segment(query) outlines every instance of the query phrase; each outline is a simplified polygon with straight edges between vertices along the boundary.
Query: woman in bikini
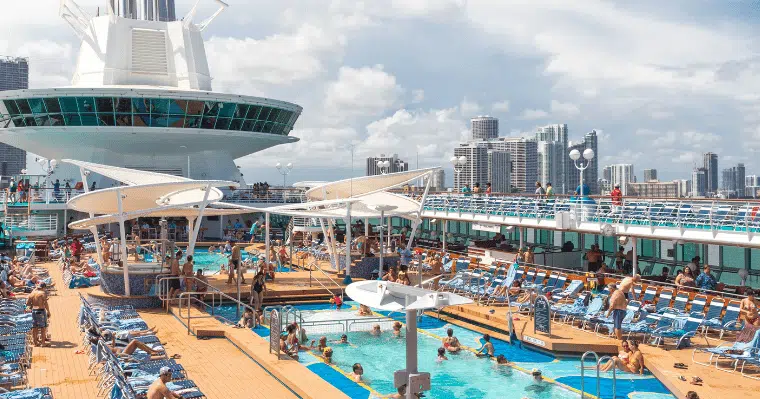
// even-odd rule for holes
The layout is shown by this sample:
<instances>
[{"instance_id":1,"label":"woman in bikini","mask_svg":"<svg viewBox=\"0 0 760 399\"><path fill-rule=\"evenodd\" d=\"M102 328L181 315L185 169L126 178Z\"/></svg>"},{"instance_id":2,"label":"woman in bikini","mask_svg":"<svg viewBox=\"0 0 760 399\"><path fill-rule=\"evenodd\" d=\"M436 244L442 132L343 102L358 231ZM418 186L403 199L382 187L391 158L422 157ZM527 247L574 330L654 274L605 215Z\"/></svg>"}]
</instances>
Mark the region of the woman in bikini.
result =
<instances>
[{"instance_id":1,"label":"woman in bikini","mask_svg":"<svg viewBox=\"0 0 760 399\"><path fill-rule=\"evenodd\" d=\"M639 349L638 342L635 340L631 340L627 342L630 349L627 362L617 356L614 357L607 362L600 370L604 372L609 371L616 367L620 370L625 372L637 374L643 374L644 368L644 361L642 352Z\"/></svg>"},{"instance_id":2,"label":"woman in bikini","mask_svg":"<svg viewBox=\"0 0 760 399\"><path fill-rule=\"evenodd\" d=\"M740 303L740 307L741 311L744 315L746 322L755 326L760 326L760 318L758 315L758 306L755 297L755 292L751 289L747 289L746 293L747 297L743 299Z\"/></svg>"}]
</instances>

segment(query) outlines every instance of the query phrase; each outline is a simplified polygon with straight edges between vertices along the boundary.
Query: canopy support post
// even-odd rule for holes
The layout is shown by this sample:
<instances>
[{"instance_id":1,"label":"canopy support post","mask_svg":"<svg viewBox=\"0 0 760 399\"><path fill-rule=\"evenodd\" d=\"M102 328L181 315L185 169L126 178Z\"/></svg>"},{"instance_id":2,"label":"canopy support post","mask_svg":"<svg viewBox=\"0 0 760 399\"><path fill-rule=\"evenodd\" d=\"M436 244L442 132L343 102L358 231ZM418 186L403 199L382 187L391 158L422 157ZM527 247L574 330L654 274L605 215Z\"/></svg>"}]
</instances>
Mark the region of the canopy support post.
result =
<instances>
[{"instance_id":1,"label":"canopy support post","mask_svg":"<svg viewBox=\"0 0 760 399\"><path fill-rule=\"evenodd\" d=\"M270 257L270 213L265 211L265 258L267 269L270 265L271 260Z\"/></svg>"},{"instance_id":2,"label":"canopy support post","mask_svg":"<svg viewBox=\"0 0 760 399\"><path fill-rule=\"evenodd\" d=\"M351 211L351 204L350 201L347 205L346 228L345 243L346 241L346 254L345 277L343 283L347 285L352 283L351 275L351 248L352 234Z\"/></svg>"},{"instance_id":3,"label":"canopy support post","mask_svg":"<svg viewBox=\"0 0 760 399\"><path fill-rule=\"evenodd\" d=\"M125 218L123 210L122 194L120 189L116 191L117 197L117 205L119 217L119 223L121 242L122 268L123 267L125 295L130 297L130 284L128 266L127 243L127 238L125 230Z\"/></svg>"},{"instance_id":4,"label":"canopy support post","mask_svg":"<svg viewBox=\"0 0 760 399\"><path fill-rule=\"evenodd\" d=\"M97 225L89 228L93 235L94 240L96 247L97 258L101 268L105 267L97 229ZM84 187L85 193L90 192L89 187L87 179L88 172L85 171L84 168L80 168L80 172ZM90 218L94 218L94 213L90 212L89 214ZM64 224L67 225L68 221L64 219ZM66 210L63 217L66 218ZM66 229L63 231L66 233Z\"/></svg>"},{"instance_id":5,"label":"canopy support post","mask_svg":"<svg viewBox=\"0 0 760 399\"><path fill-rule=\"evenodd\" d=\"M201 224L203 215L208 204L208 199L212 188L210 184L206 186L203 200L201 204L198 216L195 223L190 223L188 226L189 242L188 251L188 255L194 255L194 251L200 229ZM190 221L189 217L187 221Z\"/></svg>"},{"instance_id":6,"label":"canopy support post","mask_svg":"<svg viewBox=\"0 0 760 399\"><path fill-rule=\"evenodd\" d=\"M637 242L637 238L635 237L631 237L631 242L633 246L632 251L632 276L634 276L639 273L638 272L638 263Z\"/></svg>"},{"instance_id":7,"label":"canopy support post","mask_svg":"<svg viewBox=\"0 0 760 399\"><path fill-rule=\"evenodd\" d=\"M442 220L442 247L442 251L445 253L447 249L447 224L448 224L447 220Z\"/></svg>"},{"instance_id":8,"label":"canopy support post","mask_svg":"<svg viewBox=\"0 0 760 399\"><path fill-rule=\"evenodd\" d=\"M383 241L383 226L384 212L385 211L381 210L380 215L379 236L379 268L378 279L382 279L383 275L383 270L384 262L383 255L384 250Z\"/></svg>"}]
</instances>

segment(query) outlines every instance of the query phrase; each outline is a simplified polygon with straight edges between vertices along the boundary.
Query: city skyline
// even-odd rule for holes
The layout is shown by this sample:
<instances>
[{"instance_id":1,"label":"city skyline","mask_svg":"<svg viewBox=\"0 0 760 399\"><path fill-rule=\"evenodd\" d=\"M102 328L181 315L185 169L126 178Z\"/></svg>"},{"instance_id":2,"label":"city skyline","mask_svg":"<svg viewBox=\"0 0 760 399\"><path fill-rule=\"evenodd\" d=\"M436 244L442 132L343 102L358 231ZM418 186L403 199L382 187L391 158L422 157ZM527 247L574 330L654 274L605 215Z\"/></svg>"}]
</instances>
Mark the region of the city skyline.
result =
<instances>
[{"instance_id":1,"label":"city skyline","mask_svg":"<svg viewBox=\"0 0 760 399\"><path fill-rule=\"evenodd\" d=\"M755 108L760 102L756 94L760 79L750 74L758 9L747 4L737 4L729 10L716 2L694 4L680 0L664 5L660 2L611 3L591 2L585 11L541 1L519 4L478 1L400 2L372 4L339 1L327 7L315 1L296 2L288 0L271 4L238 3L234 13L224 13L204 32L216 89L220 91L282 99L303 105L305 110L292 135L303 140L285 149L265 151L236 161L246 176L255 181L279 181L275 163L293 163L292 182L320 177L341 178L350 175L351 143L359 160L375 154L397 152L415 167L418 153L421 167L447 166L455 142L463 140L472 116L487 114L500 118L502 136L531 136L537 127L566 122L575 138L595 129L599 134L600 164L630 163L658 169L660 180L685 178L707 149L719 153L726 164L744 163L749 171L759 168L752 153L760 146ZM79 39L59 23L57 10L19 2L17 14L0 15L0 21L14 39L0 44L0 54L30 57L32 87L69 86ZM95 16L103 0L80 0L83 9ZM194 2L176 1L178 19L186 14ZM38 21L35 29L12 15L35 15ZM199 12L214 10L214 2L200 2ZM33 32L41 26L46 31L44 40ZM288 15L274 21L268 15ZM610 46L617 40L630 46ZM592 28L596 35L583 34Z\"/></svg>"}]
</instances>

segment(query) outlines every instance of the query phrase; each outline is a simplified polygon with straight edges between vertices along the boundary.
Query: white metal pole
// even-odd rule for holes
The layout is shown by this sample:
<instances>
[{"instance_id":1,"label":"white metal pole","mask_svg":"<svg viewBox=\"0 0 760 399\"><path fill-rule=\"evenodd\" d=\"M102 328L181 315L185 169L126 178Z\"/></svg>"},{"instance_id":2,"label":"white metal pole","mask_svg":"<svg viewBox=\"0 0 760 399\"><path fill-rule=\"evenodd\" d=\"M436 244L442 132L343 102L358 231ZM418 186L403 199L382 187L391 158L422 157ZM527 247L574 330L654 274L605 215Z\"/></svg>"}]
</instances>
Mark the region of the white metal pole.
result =
<instances>
[{"instance_id":1,"label":"white metal pole","mask_svg":"<svg viewBox=\"0 0 760 399\"><path fill-rule=\"evenodd\" d=\"M128 267L127 242L127 238L125 230L125 224L121 190L117 190L117 207L119 215L119 223L121 242L121 247L122 265L124 278L125 290L125 295L130 297L130 283Z\"/></svg>"},{"instance_id":2,"label":"white metal pole","mask_svg":"<svg viewBox=\"0 0 760 399\"><path fill-rule=\"evenodd\" d=\"M415 234L418 227L421 223L421 219L417 219L413 221L412 222L412 228L409 239L408 240L405 248L406 250L410 250L412 245Z\"/></svg>"},{"instance_id":3,"label":"white metal pole","mask_svg":"<svg viewBox=\"0 0 760 399\"><path fill-rule=\"evenodd\" d=\"M99 263L101 267L105 267L103 258L102 256L98 233L97 230L97 226L93 226L91 229L96 247L97 258ZM83 168L80 168L80 172L83 183L85 193L89 192L89 187L87 179L87 174ZM90 212L89 214L90 218L94 217L94 213ZM64 225L67 226L69 220L64 220ZM64 219L67 215L66 209L64 213ZM64 229L65 233L68 230Z\"/></svg>"},{"instance_id":4,"label":"white metal pole","mask_svg":"<svg viewBox=\"0 0 760 399\"><path fill-rule=\"evenodd\" d=\"M384 218L384 211L381 210L379 230L379 253L380 251L379 260L379 271L378 278L381 279L383 275L383 234L382 222Z\"/></svg>"},{"instance_id":5,"label":"white metal pole","mask_svg":"<svg viewBox=\"0 0 760 399\"><path fill-rule=\"evenodd\" d=\"M416 310L406 310L406 372L411 375L417 373L417 314ZM406 398L411 399L415 399L416 397L411 388L407 383L407 389Z\"/></svg>"},{"instance_id":6,"label":"white metal pole","mask_svg":"<svg viewBox=\"0 0 760 399\"><path fill-rule=\"evenodd\" d=\"M265 258L267 266L268 267L270 263L270 213L266 211L265 216Z\"/></svg>"},{"instance_id":7,"label":"white metal pole","mask_svg":"<svg viewBox=\"0 0 760 399\"><path fill-rule=\"evenodd\" d=\"M200 230L203 215L208 204L208 199L210 192L212 188L210 184L206 186L203 200L200 207L198 216L195 223L190 223L188 226L189 243L188 248L188 255L194 255L194 250L197 240L198 235Z\"/></svg>"},{"instance_id":8,"label":"white metal pole","mask_svg":"<svg viewBox=\"0 0 760 399\"><path fill-rule=\"evenodd\" d=\"M345 277L343 282L347 285L352 283L351 275L351 244L352 238L351 209L351 205L350 201L347 205L346 232L345 238L346 244L346 254Z\"/></svg>"},{"instance_id":9,"label":"white metal pole","mask_svg":"<svg viewBox=\"0 0 760 399\"><path fill-rule=\"evenodd\" d=\"M365 237L368 237L369 235L369 218L365 218L365 223L364 225L365 229L364 233Z\"/></svg>"},{"instance_id":10,"label":"white metal pole","mask_svg":"<svg viewBox=\"0 0 760 399\"><path fill-rule=\"evenodd\" d=\"M390 216L387 218L388 234L387 240L387 244L390 248L391 240L391 232L392 228L391 227L392 223L392 219Z\"/></svg>"},{"instance_id":11,"label":"white metal pole","mask_svg":"<svg viewBox=\"0 0 760 399\"><path fill-rule=\"evenodd\" d=\"M447 222L446 220L442 220L443 225L442 228L443 235L442 240L442 251L446 253L447 245Z\"/></svg>"},{"instance_id":12,"label":"white metal pole","mask_svg":"<svg viewBox=\"0 0 760 399\"><path fill-rule=\"evenodd\" d=\"M638 267L637 263L638 259L637 252L637 238L632 236L631 241L631 242L633 246L633 251L632 256L633 254L632 263L632 275L634 275L638 274Z\"/></svg>"},{"instance_id":13,"label":"white metal pole","mask_svg":"<svg viewBox=\"0 0 760 399\"><path fill-rule=\"evenodd\" d=\"M221 215L219 221L219 237L221 241L224 237L223 228L224 226L223 221L224 217L225 216Z\"/></svg>"}]
</instances>

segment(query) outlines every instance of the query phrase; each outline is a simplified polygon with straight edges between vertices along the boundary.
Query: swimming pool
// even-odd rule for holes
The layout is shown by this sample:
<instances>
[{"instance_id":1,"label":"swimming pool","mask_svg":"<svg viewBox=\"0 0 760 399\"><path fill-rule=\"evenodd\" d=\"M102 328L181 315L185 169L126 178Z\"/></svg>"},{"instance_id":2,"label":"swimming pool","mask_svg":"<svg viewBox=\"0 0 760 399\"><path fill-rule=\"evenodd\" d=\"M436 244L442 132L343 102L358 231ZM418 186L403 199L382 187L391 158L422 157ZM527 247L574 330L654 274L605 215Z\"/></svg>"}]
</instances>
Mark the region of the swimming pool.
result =
<instances>
[{"instance_id":1,"label":"swimming pool","mask_svg":"<svg viewBox=\"0 0 760 399\"><path fill-rule=\"evenodd\" d=\"M499 398L518 399L579 398L580 380L579 360L575 358L561 359L492 338L497 354L504 354L514 367L498 366L494 361L478 358L469 349L456 354L447 354L449 361L436 362L437 351L448 328L452 328L462 344L476 350L482 345L481 334L424 315L418 324L418 354L419 370L431 373L432 389L426 393L426 398L445 399L492 399ZM327 337L334 352L332 365L328 365L312 353L302 352L299 361L316 374L354 399L368 399L395 392L393 385L393 371L405 368L405 341L394 336L387 327L394 319L403 322L404 314L391 312L375 312L388 318L382 323L383 333L378 337L368 334L369 324L360 331L347 332L349 345L336 343L343 330L325 334L327 326L311 332L307 322L305 327L312 340L323 335ZM673 395L653 376L648 373L643 375L617 374L616 399L674 399ZM356 318L357 304L350 302L339 312L327 305L305 305L296 307L301 310L304 321ZM603 399L612 398L612 373L603 373L600 382ZM358 362L363 366L365 382L359 385L346 376L351 373L353 364ZM539 386L535 385L529 373L534 368L540 369L548 382ZM235 307L224 307L216 312L230 319L235 319ZM596 378L586 375L585 380L586 391L596 392ZM264 326L253 331L268 339L269 330Z\"/></svg>"}]
</instances>

